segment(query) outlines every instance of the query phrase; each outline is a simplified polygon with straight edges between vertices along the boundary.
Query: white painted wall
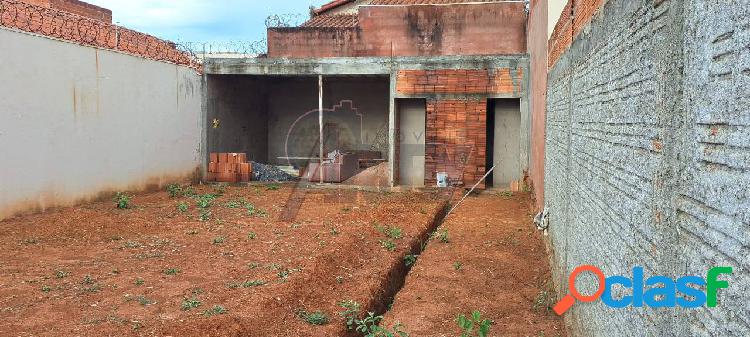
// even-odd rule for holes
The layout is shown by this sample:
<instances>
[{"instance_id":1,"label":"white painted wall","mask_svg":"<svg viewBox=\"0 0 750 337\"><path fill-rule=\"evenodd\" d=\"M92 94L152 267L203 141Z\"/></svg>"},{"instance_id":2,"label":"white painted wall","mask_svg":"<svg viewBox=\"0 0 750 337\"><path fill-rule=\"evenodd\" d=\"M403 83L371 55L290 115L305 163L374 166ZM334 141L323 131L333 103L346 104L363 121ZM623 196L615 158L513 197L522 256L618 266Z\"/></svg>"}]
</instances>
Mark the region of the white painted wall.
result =
<instances>
[{"instance_id":1,"label":"white painted wall","mask_svg":"<svg viewBox=\"0 0 750 337\"><path fill-rule=\"evenodd\" d=\"M191 176L200 166L201 127L201 77L193 70L188 68L0 28L0 122L0 219L21 212L71 204L121 190L137 190Z\"/></svg>"}]
</instances>

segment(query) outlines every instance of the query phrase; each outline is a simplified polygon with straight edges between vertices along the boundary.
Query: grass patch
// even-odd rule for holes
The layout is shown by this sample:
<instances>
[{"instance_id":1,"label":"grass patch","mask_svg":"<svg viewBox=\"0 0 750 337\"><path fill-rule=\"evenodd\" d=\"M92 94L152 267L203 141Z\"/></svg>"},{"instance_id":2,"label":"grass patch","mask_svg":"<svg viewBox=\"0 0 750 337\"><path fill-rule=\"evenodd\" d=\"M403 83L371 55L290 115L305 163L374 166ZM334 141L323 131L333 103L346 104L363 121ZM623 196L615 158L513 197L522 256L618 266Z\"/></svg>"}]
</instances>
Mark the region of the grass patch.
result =
<instances>
[{"instance_id":1,"label":"grass patch","mask_svg":"<svg viewBox=\"0 0 750 337\"><path fill-rule=\"evenodd\" d=\"M262 286L268 283L264 280L248 280L250 281L246 281L239 283L231 283L227 286L231 289L248 288Z\"/></svg>"}]
</instances>

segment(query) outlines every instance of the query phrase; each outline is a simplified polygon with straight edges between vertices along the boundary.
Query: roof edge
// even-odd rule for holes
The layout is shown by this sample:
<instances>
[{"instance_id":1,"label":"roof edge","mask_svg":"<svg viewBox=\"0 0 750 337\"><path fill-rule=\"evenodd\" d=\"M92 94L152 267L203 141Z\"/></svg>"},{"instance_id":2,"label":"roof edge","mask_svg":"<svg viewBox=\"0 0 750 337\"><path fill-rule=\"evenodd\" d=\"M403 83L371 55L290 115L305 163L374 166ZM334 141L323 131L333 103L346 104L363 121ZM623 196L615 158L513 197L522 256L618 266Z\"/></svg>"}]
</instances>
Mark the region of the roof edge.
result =
<instances>
[{"instance_id":1,"label":"roof edge","mask_svg":"<svg viewBox=\"0 0 750 337\"><path fill-rule=\"evenodd\" d=\"M334 0L324 5L323 5L319 8L314 10L313 12L315 15L319 15L324 13L330 10L337 8L341 6L356 1L354 0Z\"/></svg>"}]
</instances>

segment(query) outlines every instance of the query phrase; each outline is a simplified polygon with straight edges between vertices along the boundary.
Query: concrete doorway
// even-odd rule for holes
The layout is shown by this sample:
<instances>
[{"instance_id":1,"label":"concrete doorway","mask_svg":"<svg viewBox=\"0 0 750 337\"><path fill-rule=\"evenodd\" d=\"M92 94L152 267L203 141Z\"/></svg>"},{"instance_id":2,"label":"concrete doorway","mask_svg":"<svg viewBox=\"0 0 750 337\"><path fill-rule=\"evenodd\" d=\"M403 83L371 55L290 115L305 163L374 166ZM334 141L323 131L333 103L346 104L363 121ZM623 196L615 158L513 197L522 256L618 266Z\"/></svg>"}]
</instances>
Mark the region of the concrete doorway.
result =
<instances>
[{"instance_id":1,"label":"concrete doorway","mask_svg":"<svg viewBox=\"0 0 750 337\"><path fill-rule=\"evenodd\" d=\"M492 165L496 165L492 175L491 186L495 188L506 189L512 189L513 183L520 181L522 175L520 159L521 145L521 124L520 99L490 99L488 102L488 152L487 157L492 159Z\"/></svg>"},{"instance_id":2,"label":"concrete doorway","mask_svg":"<svg viewBox=\"0 0 750 337\"><path fill-rule=\"evenodd\" d=\"M399 139L399 181L401 186L423 187L425 179L425 145L426 101L423 99L397 99L396 104L398 117Z\"/></svg>"}]
</instances>

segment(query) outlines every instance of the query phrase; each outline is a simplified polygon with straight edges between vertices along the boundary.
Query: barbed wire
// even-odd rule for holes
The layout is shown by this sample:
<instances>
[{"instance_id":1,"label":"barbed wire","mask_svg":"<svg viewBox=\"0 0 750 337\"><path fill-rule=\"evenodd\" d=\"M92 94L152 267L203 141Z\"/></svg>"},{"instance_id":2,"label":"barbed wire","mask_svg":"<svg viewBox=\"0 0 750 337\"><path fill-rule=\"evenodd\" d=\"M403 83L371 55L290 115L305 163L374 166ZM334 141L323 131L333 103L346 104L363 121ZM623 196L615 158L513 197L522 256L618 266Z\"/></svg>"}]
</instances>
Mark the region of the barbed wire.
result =
<instances>
[{"instance_id":1,"label":"barbed wire","mask_svg":"<svg viewBox=\"0 0 750 337\"><path fill-rule=\"evenodd\" d=\"M0 0L0 26L61 39L89 46L115 50L134 55L159 61L169 62L194 68L201 71L202 66L199 60L190 48L184 48L175 43L157 38L153 36L108 23L49 8L37 6L13 0Z\"/></svg>"}]
</instances>

